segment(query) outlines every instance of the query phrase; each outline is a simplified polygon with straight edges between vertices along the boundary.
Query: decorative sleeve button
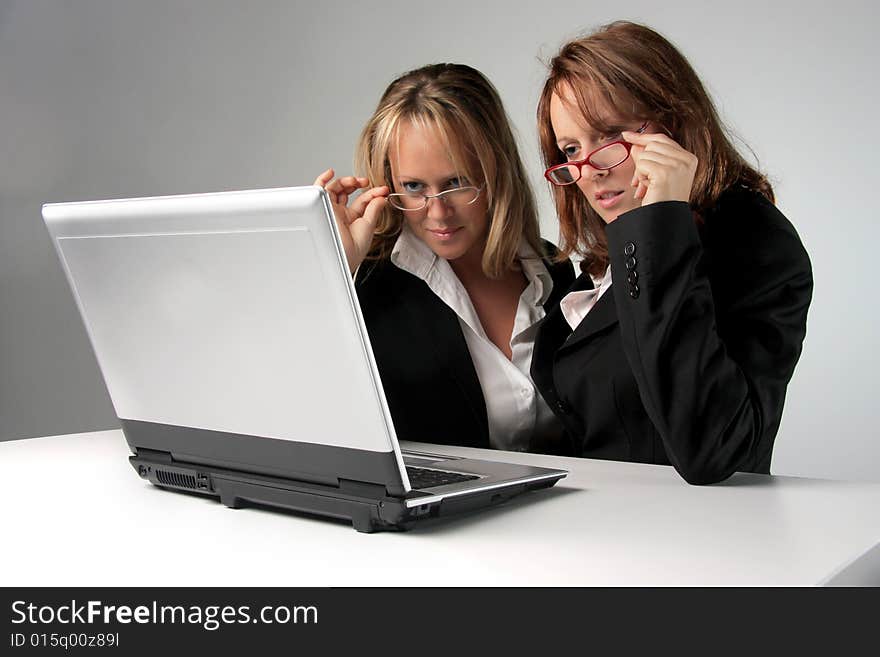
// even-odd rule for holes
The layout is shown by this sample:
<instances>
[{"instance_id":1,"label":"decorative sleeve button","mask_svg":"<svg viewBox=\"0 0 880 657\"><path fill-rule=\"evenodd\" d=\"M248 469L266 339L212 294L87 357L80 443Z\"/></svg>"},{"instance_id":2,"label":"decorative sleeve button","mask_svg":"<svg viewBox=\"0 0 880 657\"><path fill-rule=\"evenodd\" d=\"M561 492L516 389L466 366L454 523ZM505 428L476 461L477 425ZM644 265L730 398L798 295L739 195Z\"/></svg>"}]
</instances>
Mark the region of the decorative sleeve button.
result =
<instances>
[{"instance_id":1,"label":"decorative sleeve button","mask_svg":"<svg viewBox=\"0 0 880 657\"><path fill-rule=\"evenodd\" d=\"M628 290L629 294L632 299L637 299L640 294L640 289L638 283L639 276L636 267L638 263L634 255L636 251L636 245L632 242L627 242L624 247L623 252L626 257L625 264L627 271L627 276Z\"/></svg>"}]
</instances>

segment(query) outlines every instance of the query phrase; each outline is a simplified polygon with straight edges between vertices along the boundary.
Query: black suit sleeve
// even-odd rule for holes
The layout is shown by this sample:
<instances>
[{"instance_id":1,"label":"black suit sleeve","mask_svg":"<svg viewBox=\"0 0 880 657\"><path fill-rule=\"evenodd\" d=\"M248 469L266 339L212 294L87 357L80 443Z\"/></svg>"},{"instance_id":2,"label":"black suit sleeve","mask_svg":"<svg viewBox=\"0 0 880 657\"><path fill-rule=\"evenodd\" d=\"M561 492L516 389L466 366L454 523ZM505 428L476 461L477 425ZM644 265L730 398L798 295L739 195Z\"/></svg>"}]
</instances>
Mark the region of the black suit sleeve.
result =
<instances>
[{"instance_id":1,"label":"black suit sleeve","mask_svg":"<svg viewBox=\"0 0 880 657\"><path fill-rule=\"evenodd\" d=\"M640 398L663 442L670 461L686 481L695 485L721 481L737 470L769 471L770 455L781 417L786 388L801 352L812 289L812 275L808 258L794 229L771 203L751 197L748 203L732 203L705 225L703 242L688 204L680 202L655 203L622 215L607 228L615 301L621 326L623 349L638 386Z\"/></svg>"}]
</instances>

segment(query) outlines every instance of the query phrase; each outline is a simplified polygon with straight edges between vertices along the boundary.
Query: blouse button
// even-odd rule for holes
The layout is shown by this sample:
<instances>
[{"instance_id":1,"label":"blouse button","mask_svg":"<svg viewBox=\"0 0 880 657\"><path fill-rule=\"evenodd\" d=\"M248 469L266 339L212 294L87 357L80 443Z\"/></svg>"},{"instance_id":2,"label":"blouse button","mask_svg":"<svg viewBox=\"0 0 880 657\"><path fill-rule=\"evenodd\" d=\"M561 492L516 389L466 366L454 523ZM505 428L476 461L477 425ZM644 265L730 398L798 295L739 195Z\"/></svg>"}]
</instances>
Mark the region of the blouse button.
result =
<instances>
[{"instance_id":1,"label":"blouse button","mask_svg":"<svg viewBox=\"0 0 880 657\"><path fill-rule=\"evenodd\" d=\"M624 248L624 255L628 256L632 256L636 250L636 245L632 242L628 242Z\"/></svg>"}]
</instances>

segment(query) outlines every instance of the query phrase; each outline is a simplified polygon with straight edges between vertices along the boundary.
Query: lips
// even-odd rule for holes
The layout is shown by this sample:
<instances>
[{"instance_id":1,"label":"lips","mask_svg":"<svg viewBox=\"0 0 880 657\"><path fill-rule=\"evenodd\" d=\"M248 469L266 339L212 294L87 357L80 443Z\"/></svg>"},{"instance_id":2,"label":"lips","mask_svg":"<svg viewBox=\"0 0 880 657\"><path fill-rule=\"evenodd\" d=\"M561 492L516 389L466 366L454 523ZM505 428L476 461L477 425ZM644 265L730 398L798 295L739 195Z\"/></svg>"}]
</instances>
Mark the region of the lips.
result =
<instances>
[{"instance_id":1,"label":"lips","mask_svg":"<svg viewBox=\"0 0 880 657\"><path fill-rule=\"evenodd\" d=\"M623 198L624 190L599 190L594 195L594 199L603 209L609 209L618 203Z\"/></svg>"},{"instance_id":2,"label":"lips","mask_svg":"<svg viewBox=\"0 0 880 657\"><path fill-rule=\"evenodd\" d=\"M624 192L621 190L600 190L593 195L596 200L606 200L622 194Z\"/></svg>"},{"instance_id":3,"label":"lips","mask_svg":"<svg viewBox=\"0 0 880 657\"><path fill-rule=\"evenodd\" d=\"M438 229L425 229L430 233L440 240L447 240L452 238L456 233L462 229L460 225L459 227L454 227Z\"/></svg>"}]
</instances>

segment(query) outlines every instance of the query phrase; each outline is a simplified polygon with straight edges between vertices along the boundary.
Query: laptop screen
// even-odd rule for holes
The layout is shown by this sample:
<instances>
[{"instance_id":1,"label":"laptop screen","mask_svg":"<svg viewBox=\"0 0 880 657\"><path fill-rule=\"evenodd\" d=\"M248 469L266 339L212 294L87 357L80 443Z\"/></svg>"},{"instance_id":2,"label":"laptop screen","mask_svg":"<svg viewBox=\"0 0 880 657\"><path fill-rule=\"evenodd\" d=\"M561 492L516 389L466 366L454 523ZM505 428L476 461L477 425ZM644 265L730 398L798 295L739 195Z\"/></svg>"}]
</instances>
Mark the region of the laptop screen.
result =
<instances>
[{"instance_id":1,"label":"laptop screen","mask_svg":"<svg viewBox=\"0 0 880 657\"><path fill-rule=\"evenodd\" d=\"M280 189L45 206L44 212L75 294L118 417L125 419L388 453L397 447L376 373L344 260L340 258L326 199L317 187Z\"/></svg>"}]
</instances>

